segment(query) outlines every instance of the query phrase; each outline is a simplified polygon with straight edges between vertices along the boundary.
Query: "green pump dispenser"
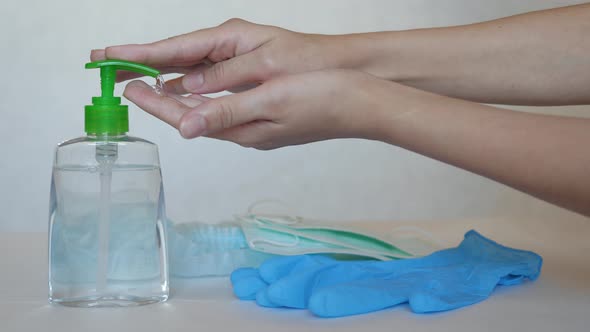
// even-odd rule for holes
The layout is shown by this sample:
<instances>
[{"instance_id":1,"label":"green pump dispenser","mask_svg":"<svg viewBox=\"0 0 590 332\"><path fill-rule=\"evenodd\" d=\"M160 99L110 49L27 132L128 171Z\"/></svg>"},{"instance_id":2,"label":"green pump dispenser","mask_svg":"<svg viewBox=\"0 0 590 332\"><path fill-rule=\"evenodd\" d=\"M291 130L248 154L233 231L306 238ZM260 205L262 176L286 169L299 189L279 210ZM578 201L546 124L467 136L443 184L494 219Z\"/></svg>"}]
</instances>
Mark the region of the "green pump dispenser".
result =
<instances>
[{"instance_id":1,"label":"green pump dispenser","mask_svg":"<svg viewBox=\"0 0 590 332\"><path fill-rule=\"evenodd\" d=\"M117 70L124 70L138 73L157 78L161 73L157 70L145 65L133 62L121 60L104 60L86 63L85 69L100 69L101 87L101 97L92 97L92 105L85 106L85 132L90 135L117 135L127 133L129 129L128 112L128 105L121 105L121 98L113 96Z\"/></svg>"}]
</instances>

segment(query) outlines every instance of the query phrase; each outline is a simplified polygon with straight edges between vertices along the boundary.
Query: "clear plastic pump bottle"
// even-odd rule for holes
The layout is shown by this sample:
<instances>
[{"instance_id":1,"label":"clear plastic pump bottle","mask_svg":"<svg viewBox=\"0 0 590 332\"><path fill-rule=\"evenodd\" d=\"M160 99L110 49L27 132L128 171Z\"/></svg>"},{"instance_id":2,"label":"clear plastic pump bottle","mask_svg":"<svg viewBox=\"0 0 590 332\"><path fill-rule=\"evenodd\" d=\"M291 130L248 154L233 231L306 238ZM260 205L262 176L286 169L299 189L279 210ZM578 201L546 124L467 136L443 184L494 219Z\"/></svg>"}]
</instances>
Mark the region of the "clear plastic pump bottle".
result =
<instances>
[{"instance_id":1,"label":"clear plastic pump bottle","mask_svg":"<svg viewBox=\"0 0 590 332\"><path fill-rule=\"evenodd\" d=\"M126 135L128 128L128 106L120 104L121 98L113 96L116 70L128 70L155 77L160 74L157 70L135 63L116 60L106 60L86 64L86 68L100 68L102 97L93 97L93 104L85 107L85 129L87 136L74 139L59 144L56 150L51 184L49 222L49 302L81 307L128 306L159 302L167 300L169 292L164 195L157 146L148 141Z\"/></svg>"}]
</instances>

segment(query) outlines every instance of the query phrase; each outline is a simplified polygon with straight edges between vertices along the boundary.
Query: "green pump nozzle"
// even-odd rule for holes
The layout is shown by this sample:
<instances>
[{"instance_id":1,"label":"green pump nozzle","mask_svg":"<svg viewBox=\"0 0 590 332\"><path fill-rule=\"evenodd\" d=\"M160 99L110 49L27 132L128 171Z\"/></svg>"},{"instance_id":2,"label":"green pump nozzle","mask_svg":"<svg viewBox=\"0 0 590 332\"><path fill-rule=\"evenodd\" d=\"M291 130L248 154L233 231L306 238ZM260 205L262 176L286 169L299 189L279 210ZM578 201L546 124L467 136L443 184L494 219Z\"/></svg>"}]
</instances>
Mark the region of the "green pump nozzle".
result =
<instances>
[{"instance_id":1,"label":"green pump nozzle","mask_svg":"<svg viewBox=\"0 0 590 332\"><path fill-rule=\"evenodd\" d=\"M114 89L116 78L116 70L124 70L134 72L157 78L161 73L157 70L145 65L133 62L121 60L104 60L86 63L85 69L92 69L99 68L101 80L101 97L92 97L92 105L85 106L85 131L87 134L102 135L110 135L123 134L129 131L128 110L128 105L121 105L121 97L114 97Z\"/></svg>"}]
</instances>

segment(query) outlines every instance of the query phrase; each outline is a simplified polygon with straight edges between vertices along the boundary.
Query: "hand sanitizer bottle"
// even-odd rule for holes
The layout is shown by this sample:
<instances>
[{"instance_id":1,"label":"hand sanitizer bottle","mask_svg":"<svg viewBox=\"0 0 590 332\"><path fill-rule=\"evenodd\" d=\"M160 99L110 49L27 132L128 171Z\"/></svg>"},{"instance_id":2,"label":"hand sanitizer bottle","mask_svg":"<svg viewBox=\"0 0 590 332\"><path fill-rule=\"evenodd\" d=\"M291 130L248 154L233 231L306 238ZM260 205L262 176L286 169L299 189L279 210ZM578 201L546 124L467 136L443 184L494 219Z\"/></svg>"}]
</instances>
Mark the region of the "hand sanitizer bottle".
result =
<instances>
[{"instance_id":1,"label":"hand sanitizer bottle","mask_svg":"<svg viewBox=\"0 0 590 332\"><path fill-rule=\"evenodd\" d=\"M130 306L166 301L169 293L164 195L157 147L154 143L127 135L128 129L128 107L120 104L122 98L113 96L117 70L133 71L160 79L159 71L137 63L117 60L106 60L86 64L87 69L100 68L102 96L92 98L92 105L85 106L85 136L63 142L56 148L51 185L49 219L49 302L78 307Z\"/></svg>"}]
</instances>

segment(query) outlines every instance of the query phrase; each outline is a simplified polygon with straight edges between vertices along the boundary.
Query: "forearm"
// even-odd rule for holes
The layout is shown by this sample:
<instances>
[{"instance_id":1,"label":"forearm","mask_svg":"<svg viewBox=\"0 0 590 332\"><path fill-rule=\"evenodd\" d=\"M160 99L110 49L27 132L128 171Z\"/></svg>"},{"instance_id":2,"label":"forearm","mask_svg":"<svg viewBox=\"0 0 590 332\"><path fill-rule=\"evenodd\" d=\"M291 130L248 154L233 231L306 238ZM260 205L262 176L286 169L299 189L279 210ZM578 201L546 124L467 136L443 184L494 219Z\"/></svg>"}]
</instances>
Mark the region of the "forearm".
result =
<instances>
[{"instance_id":1,"label":"forearm","mask_svg":"<svg viewBox=\"0 0 590 332\"><path fill-rule=\"evenodd\" d=\"M587 146L590 141L590 120L586 119L540 115L506 110L436 95L411 88L391 84L396 92L375 108L377 113L372 129L378 136L372 137L401 147L484 176L565 208L590 216L590 151ZM395 108L404 112L391 111ZM405 90L400 94L399 89Z\"/></svg>"},{"instance_id":2,"label":"forearm","mask_svg":"<svg viewBox=\"0 0 590 332\"><path fill-rule=\"evenodd\" d=\"M341 37L341 44L361 55L356 58L342 51L344 66L361 69L377 76L429 91L453 97L487 103L538 105L589 104L590 99L590 4L529 13L482 23L455 27L362 34Z\"/></svg>"}]
</instances>

